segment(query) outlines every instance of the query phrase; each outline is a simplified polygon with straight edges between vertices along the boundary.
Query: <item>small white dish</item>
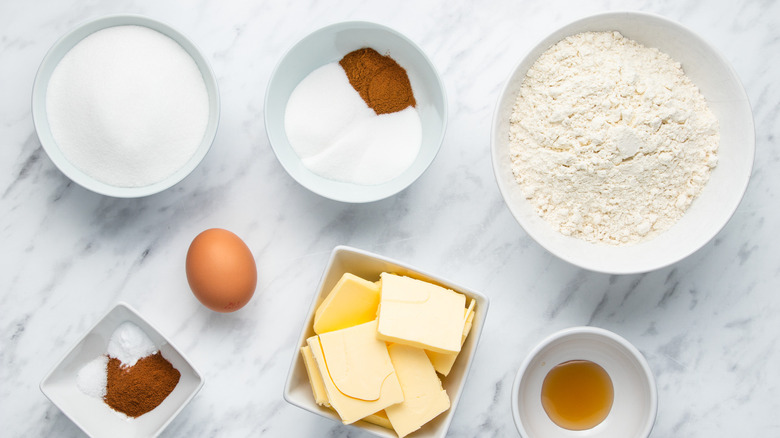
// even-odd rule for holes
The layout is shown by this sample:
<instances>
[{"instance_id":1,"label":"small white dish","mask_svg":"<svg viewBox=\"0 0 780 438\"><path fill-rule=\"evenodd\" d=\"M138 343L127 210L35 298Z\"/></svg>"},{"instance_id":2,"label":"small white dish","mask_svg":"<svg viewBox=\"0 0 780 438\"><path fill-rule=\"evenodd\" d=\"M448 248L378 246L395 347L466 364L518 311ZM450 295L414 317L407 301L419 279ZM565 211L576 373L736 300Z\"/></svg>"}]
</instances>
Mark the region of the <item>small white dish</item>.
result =
<instances>
[{"instance_id":1,"label":"small white dish","mask_svg":"<svg viewBox=\"0 0 780 438\"><path fill-rule=\"evenodd\" d=\"M313 326L314 314L317 308L344 273L348 272L371 281L378 280L381 272L388 272L404 275L438 284L465 295L468 303L472 299L476 300L475 311L472 328L448 376L442 378L443 388L447 391L451 405L450 409L435 418L412 435L416 438L443 438L446 434L456 410L481 336L489 305L489 300L485 295L452 283L403 263L365 251L345 246L337 246L333 251L313 299L298 341L295 347L284 391L284 397L287 402L313 413L333 420L341 424L341 420L334 411L320 406L315 403L306 370L299 349L306 344L306 339L314 335ZM359 420L351 426L367 431L377 436L388 438L396 438L394 431Z\"/></svg>"},{"instance_id":2,"label":"small white dish","mask_svg":"<svg viewBox=\"0 0 780 438\"><path fill-rule=\"evenodd\" d=\"M144 319L128 304L120 302L97 323L86 334L54 367L44 378L40 384L41 391L69 418L87 434L92 437L141 438L157 436L195 396L204 384L204 378L181 352L153 326ZM78 372L83 366L107 352L108 343L115 329L125 321L132 322L144 331L159 349L163 357L169 361L181 374L178 384L163 402L153 410L133 419L113 410L100 399L87 395L78 388L76 381Z\"/></svg>"},{"instance_id":3,"label":"small white dish","mask_svg":"<svg viewBox=\"0 0 780 438\"><path fill-rule=\"evenodd\" d=\"M364 203L384 199L401 191L410 185L429 167L439 150L445 133L447 118L447 101L444 87L433 65L421 49L413 42L395 30L374 23L354 21L334 24L315 31L294 45L282 58L272 73L267 87L264 106L265 126L268 138L275 155L288 174L300 184L316 194L337 201L352 203ZM285 112L290 95L296 87L309 73L326 64L339 61L344 55L363 47L369 47L384 55L389 55L406 70L411 83L422 125L422 142L419 154L410 167L400 175L390 181L376 185L361 185L331 180L315 174L304 166L290 144L285 131Z\"/></svg>"},{"instance_id":4,"label":"small white dish","mask_svg":"<svg viewBox=\"0 0 780 438\"><path fill-rule=\"evenodd\" d=\"M540 245L563 260L589 270L613 274L627 274L647 272L678 262L704 246L724 227L738 206L747 187L752 169L755 150L755 130L749 101L737 75L726 59L694 32L675 22L656 15L638 12L608 12L577 20L555 31L530 50L513 71L500 96L493 117L491 150L494 173L501 193L512 214L525 231ZM681 220L665 232L651 240L628 246L599 245L561 234L540 217L523 194L512 173L509 149L509 118L526 73L542 53L566 37L588 31L616 31L648 47L657 48L682 64L685 73L700 90L720 124L719 161L709 181Z\"/></svg>"},{"instance_id":5,"label":"small white dish","mask_svg":"<svg viewBox=\"0 0 780 438\"><path fill-rule=\"evenodd\" d=\"M522 364L515 378L511 394L513 419L522 438L644 438L649 436L655 421L657 412L657 390L652 372L643 355L625 339L610 331L593 327L574 327L557 332L544 340L531 351ZM610 376L614 390L614 399L612 407L606 419L592 429L578 431L565 429L555 424L547 415L542 405L541 396L542 382L551 369L557 365L572 360L587 360L600 365Z\"/></svg>"},{"instance_id":6,"label":"small white dish","mask_svg":"<svg viewBox=\"0 0 780 438\"><path fill-rule=\"evenodd\" d=\"M80 25L60 38L47 53L39 68L33 85L32 102L32 111L35 128L43 149L58 169L70 179L86 189L104 195L121 198L136 198L150 195L163 191L179 182L192 172L203 159L209 150L216 135L220 113L220 100L216 78L207 60L187 37L167 24L139 15L111 15L92 20ZM46 107L46 95L51 75L61 60L72 48L89 35L103 29L122 25L132 25L143 26L161 33L177 42L192 58L200 70L208 94L209 106L209 115L207 127L202 140L193 156L177 171L165 179L150 185L139 187L117 187L95 179L70 163L59 148L51 133Z\"/></svg>"}]
</instances>

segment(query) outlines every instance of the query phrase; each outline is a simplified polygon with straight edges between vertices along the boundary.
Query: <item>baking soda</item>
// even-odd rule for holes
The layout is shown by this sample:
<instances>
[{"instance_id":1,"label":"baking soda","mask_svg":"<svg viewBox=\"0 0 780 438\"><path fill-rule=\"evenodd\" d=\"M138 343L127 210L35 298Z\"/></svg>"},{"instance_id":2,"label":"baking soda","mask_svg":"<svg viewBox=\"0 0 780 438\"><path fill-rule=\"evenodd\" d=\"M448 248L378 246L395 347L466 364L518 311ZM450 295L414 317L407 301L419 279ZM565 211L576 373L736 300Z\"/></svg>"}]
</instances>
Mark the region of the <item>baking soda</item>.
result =
<instances>
[{"instance_id":1,"label":"baking soda","mask_svg":"<svg viewBox=\"0 0 780 438\"><path fill-rule=\"evenodd\" d=\"M124 367L131 367L140 359L148 356L157 352L157 348L150 338L134 323L128 321L121 324L114 332L108 343L107 352L108 356L119 359Z\"/></svg>"},{"instance_id":2,"label":"baking soda","mask_svg":"<svg viewBox=\"0 0 780 438\"><path fill-rule=\"evenodd\" d=\"M295 88L288 101L285 116L285 128L288 140L305 167L314 173L328 179L364 185L376 185L392 180L412 165L421 149L422 127L418 111L412 106L397 112L378 115L371 109L352 86L343 68L337 63L330 63L312 72Z\"/></svg>"},{"instance_id":3,"label":"baking soda","mask_svg":"<svg viewBox=\"0 0 780 438\"><path fill-rule=\"evenodd\" d=\"M209 115L208 93L199 69L189 54L175 41L159 32L142 26L116 26L97 31L83 39L64 56L52 73L46 93L46 110L53 138L68 161L86 174L109 185L120 187L142 187L162 181L180 169L195 153L205 134Z\"/></svg>"}]
</instances>

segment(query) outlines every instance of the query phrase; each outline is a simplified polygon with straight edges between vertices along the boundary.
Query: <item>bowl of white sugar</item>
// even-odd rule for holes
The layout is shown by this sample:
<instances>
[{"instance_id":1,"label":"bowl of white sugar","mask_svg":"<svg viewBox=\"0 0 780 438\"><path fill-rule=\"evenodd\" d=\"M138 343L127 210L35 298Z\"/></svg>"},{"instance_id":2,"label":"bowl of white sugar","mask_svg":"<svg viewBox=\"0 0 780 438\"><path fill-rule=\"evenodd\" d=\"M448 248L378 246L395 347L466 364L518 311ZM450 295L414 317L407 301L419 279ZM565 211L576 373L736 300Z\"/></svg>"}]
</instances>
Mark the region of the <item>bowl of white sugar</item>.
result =
<instances>
[{"instance_id":1,"label":"bowl of white sugar","mask_svg":"<svg viewBox=\"0 0 780 438\"><path fill-rule=\"evenodd\" d=\"M79 26L59 39L45 56L39 68L33 88L32 109L36 131L42 146L55 165L70 179L93 192L115 197L132 198L154 194L173 186L193 171L209 150L216 134L220 109L216 79L207 60L190 40L177 30L161 22L139 15L115 15L93 20Z\"/></svg>"},{"instance_id":2,"label":"bowl of white sugar","mask_svg":"<svg viewBox=\"0 0 780 438\"><path fill-rule=\"evenodd\" d=\"M429 166L437 154L444 136L447 117L447 105L444 87L432 63L415 43L395 30L369 22L342 22L317 30L296 43L282 58L271 76L265 96L265 125L270 144L278 160L290 176L307 189L324 197L342 202L361 203L376 201L394 195L412 184Z\"/></svg>"},{"instance_id":3,"label":"bowl of white sugar","mask_svg":"<svg viewBox=\"0 0 780 438\"><path fill-rule=\"evenodd\" d=\"M519 63L506 83L494 113L491 144L492 161L497 183L508 208L526 232L544 248L566 261L589 270L614 274L643 273L676 263L704 246L724 227L740 203L752 172L755 138L751 107L740 81L729 63L700 37L682 25L657 15L635 12L610 12L583 18L558 29L535 46Z\"/></svg>"}]
</instances>

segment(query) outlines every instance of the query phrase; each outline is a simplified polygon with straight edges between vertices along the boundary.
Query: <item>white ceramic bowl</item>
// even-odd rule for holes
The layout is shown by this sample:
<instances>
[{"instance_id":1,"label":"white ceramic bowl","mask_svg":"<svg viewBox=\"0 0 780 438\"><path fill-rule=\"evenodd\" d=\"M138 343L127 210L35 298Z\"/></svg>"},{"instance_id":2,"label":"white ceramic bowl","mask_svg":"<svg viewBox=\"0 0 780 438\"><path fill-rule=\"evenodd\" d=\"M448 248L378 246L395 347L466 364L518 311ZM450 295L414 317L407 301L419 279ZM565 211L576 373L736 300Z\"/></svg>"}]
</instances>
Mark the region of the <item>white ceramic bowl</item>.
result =
<instances>
[{"instance_id":1,"label":"white ceramic bowl","mask_svg":"<svg viewBox=\"0 0 780 438\"><path fill-rule=\"evenodd\" d=\"M533 48L514 69L503 90L494 113L491 144L493 167L499 188L510 211L526 232L543 247L560 258L585 269L614 274L625 274L647 272L672 264L695 252L713 238L726 224L738 206L746 189L752 169L755 146L755 135L751 109L745 92L736 74L727 61L701 38L681 25L659 16L636 12L610 12L583 18L556 30ZM657 48L682 64L683 69L704 96L720 124L719 162L706 186L681 220L671 228L654 239L634 245L621 247L593 244L577 238L562 235L536 214L531 203L526 200L512 174L509 152L509 117L526 73L540 55L553 45L566 37L586 31L614 31L647 46Z\"/></svg>"},{"instance_id":2,"label":"white ceramic bowl","mask_svg":"<svg viewBox=\"0 0 780 438\"><path fill-rule=\"evenodd\" d=\"M70 179L85 188L97 193L109 196L123 198L133 198L151 195L164 190L178 183L193 171L209 151L216 134L220 112L220 101L216 78L207 60L187 37L167 24L140 15L113 15L100 18L84 23L60 38L47 53L38 70L33 87L32 100L32 109L34 125L42 146L56 167ZM193 156L177 171L165 179L150 185L139 187L117 187L95 179L76 167L67 160L54 140L51 132L46 109L46 94L51 75L64 56L78 43L91 34L103 29L123 25L134 25L143 26L164 34L178 43L192 58L200 70L207 90L209 103L209 115L207 127L202 140Z\"/></svg>"},{"instance_id":3,"label":"white ceramic bowl","mask_svg":"<svg viewBox=\"0 0 780 438\"><path fill-rule=\"evenodd\" d=\"M306 370L299 349L306 344L306 339L314 335L313 326L314 313L316 309L345 272L348 272L371 281L378 280L381 272L391 272L438 284L465 295L468 303L472 299L476 300L475 311L472 328L448 376L442 378L443 388L447 391L451 404L450 409L438 416L413 434L414 438L443 438L446 434L456 410L481 336L490 302L486 296L415 268L397 261L361 250L344 246L338 246L333 251L319 285L316 290L298 341L294 349L292 361L285 386L284 397L289 403L316 414L333 420L341 424L341 420L334 411L320 406L315 403ZM393 431L362 421L358 421L350 426L368 431L380 437L389 438L398 437Z\"/></svg>"},{"instance_id":4,"label":"white ceramic bowl","mask_svg":"<svg viewBox=\"0 0 780 438\"><path fill-rule=\"evenodd\" d=\"M157 436L193 398L204 384L204 378L175 346L131 307L127 304L120 302L95 325L76 344L54 367L40 383L40 389L60 410L88 435L93 437L140 438ZM79 371L83 366L100 356L106 354L108 343L115 329L125 321L132 322L144 331L159 349L161 353L181 374L178 384L163 402L153 410L139 417L130 420L125 416L113 410L101 400L85 394L77 387L76 378Z\"/></svg>"},{"instance_id":5,"label":"white ceramic bowl","mask_svg":"<svg viewBox=\"0 0 780 438\"><path fill-rule=\"evenodd\" d=\"M639 351L625 339L609 331L593 327L576 327L563 330L548 337L532 350L522 364L516 376L511 394L512 411L515 424L521 436L525 438L644 438L649 436L655 421L657 410L657 391L653 375L645 359ZM541 403L541 390L543 381L548 372L558 364L572 360L587 360L598 364L610 375L614 390L614 399L611 411L603 422L591 429L579 431L567 430L556 425L547 415Z\"/></svg>"},{"instance_id":6,"label":"white ceramic bowl","mask_svg":"<svg viewBox=\"0 0 780 438\"><path fill-rule=\"evenodd\" d=\"M413 183L429 166L438 153L445 132L447 117L447 102L444 87L433 65L421 49L413 42L395 30L370 22L342 22L319 29L295 44L283 57L271 75L266 92L264 109L266 133L276 156L289 175L307 189L324 197L338 201L353 203L366 203L386 198L401 191ZM309 73L326 64L339 61L346 53L369 46L382 54L388 54L406 70L411 83L422 125L422 142L420 151L413 164L400 175L388 182L376 185L361 185L330 180L313 173L304 166L289 143L285 130L285 113L288 100L293 90Z\"/></svg>"}]
</instances>

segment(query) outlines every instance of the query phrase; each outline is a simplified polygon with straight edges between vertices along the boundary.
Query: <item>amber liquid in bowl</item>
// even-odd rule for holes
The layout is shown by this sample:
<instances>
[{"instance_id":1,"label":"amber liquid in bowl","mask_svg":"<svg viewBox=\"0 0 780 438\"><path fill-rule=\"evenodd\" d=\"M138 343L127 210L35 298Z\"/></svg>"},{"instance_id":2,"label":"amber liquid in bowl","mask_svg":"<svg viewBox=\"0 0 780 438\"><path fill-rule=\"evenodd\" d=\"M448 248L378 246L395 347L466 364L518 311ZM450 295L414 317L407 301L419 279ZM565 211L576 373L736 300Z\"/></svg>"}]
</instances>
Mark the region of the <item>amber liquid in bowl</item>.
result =
<instances>
[{"instance_id":1,"label":"amber liquid in bowl","mask_svg":"<svg viewBox=\"0 0 780 438\"><path fill-rule=\"evenodd\" d=\"M543 382L541 396L542 405L549 418L560 427L571 430L585 430L593 428L602 422L608 415L612 407L614 396L614 388L608 373L600 366L594 362L583 360L572 360L557 365L550 370Z\"/></svg>"}]
</instances>

